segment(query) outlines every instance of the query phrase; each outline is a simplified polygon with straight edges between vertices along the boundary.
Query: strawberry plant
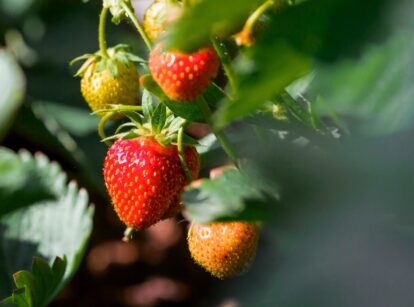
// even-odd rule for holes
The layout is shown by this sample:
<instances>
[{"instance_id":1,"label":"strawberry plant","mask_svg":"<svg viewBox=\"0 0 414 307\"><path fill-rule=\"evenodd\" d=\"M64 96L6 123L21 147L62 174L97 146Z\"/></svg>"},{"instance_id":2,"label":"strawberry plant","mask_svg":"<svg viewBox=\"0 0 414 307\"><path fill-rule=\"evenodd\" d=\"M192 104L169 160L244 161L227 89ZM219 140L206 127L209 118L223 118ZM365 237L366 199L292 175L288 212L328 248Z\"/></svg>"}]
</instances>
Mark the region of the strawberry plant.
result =
<instances>
[{"instance_id":1,"label":"strawberry plant","mask_svg":"<svg viewBox=\"0 0 414 307\"><path fill-rule=\"evenodd\" d=\"M413 248L412 135L414 124L413 90L414 74L414 25L410 13L414 8L410 0L237 0L104 0L100 1L2 0L0 4L0 269L0 303L12 306L157 306L166 305L215 306L412 306L414 299L411 289Z\"/></svg>"}]
</instances>

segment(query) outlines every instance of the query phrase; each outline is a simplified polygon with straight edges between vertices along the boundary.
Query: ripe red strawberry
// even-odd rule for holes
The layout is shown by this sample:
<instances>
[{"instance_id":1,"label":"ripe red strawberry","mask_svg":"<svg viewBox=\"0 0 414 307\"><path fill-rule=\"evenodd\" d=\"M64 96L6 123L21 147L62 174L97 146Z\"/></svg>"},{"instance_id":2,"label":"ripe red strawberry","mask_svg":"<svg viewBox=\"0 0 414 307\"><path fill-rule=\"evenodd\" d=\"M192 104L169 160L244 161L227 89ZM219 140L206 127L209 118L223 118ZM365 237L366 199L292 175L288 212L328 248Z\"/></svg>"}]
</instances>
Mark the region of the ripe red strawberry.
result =
<instances>
[{"instance_id":1,"label":"ripe red strawberry","mask_svg":"<svg viewBox=\"0 0 414 307\"><path fill-rule=\"evenodd\" d=\"M176 145L163 146L151 137L139 137L132 139L118 139L110 148L104 162L104 177L107 189L114 205L115 210L122 221L129 227L140 230L148 227L162 219L177 201L187 181L184 171L180 162ZM184 155L189 169L193 178L198 176L200 165L199 155L193 146L184 146Z\"/></svg>"},{"instance_id":2,"label":"ripe red strawberry","mask_svg":"<svg viewBox=\"0 0 414 307\"><path fill-rule=\"evenodd\" d=\"M245 271L255 256L259 238L259 227L257 224L245 222L226 222L224 223L214 223L206 225L201 225L193 224L189 230L188 239L189 250L194 260L206 270L216 277L221 279L233 277Z\"/></svg>"},{"instance_id":3,"label":"ripe red strawberry","mask_svg":"<svg viewBox=\"0 0 414 307\"><path fill-rule=\"evenodd\" d=\"M200 96L216 76L218 72L220 61L216 52L212 47L203 48L192 54L184 54L177 51L164 51L161 42L150 52L149 65L151 73L154 79L160 86L168 97L173 100L180 101L192 101Z\"/></svg>"}]
</instances>

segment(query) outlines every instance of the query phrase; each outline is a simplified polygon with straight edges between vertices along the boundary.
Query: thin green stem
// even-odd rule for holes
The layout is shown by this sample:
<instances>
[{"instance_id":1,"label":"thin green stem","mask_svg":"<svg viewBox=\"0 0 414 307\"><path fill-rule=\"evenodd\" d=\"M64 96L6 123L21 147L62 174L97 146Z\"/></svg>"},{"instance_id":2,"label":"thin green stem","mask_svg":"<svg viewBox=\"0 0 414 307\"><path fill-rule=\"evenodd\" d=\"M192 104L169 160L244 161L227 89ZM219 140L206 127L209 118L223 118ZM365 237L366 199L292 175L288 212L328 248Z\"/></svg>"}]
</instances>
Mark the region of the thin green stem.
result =
<instances>
[{"instance_id":1,"label":"thin green stem","mask_svg":"<svg viewBox=\"0 0 414 307\"><path fill-rule=\"evenodd\" d=\"M103 141L104 140L107 138L105 131L105 125L108 120L116 113L114 112L110 112L101 118L101 119L98 125L98 131L99 135ZM109 146L113 145L112 144L111 142L107 141L104 142Z\"/></svg>"},{"instance_id":2,"label":"thin green stem","mask_svg":"<svg viewBox=\"0 0 414 307\"><path fill-rule=\"evenodd\" d=\"M184 171L186 176L187 180L189 183L193 181L190 170L189 169L187 163L185 159L185 156L183 148L183 142L184 128L185 122L181 127L178 134L177 146L178 150L179 158Z\"/></svg>"},{"instance_id":3,"label":"thin green stem","mask_svg":"<svg viewBox=\"0 0 414 307\"><path fill-rule=\"evenodd\" d=\"M232 91L232 95L231 96L233 97L237 95L237 88L235 80L235 76L230 55L227 48L223 42L222 42L217 38L212 38L212 42L215 49L221 61L224 70L227 76Z\"/></svg>"},{"instance_id":4,"label":"thin green stem","mask_svg":"<svg viewBox=\"0 0 414 307\"><path fill-rule=\"evenodd\" d=\"M108 59L109 57L109 55L107 51L106 40L105 34L106 18L107 17L108 9L107 7L103 7L100 15L99 26L99 44L100 50L102 54L103 58Z\"/></svg>"},{"instance_id":5,"label":"thin green stem","mask_svg":"<svg viewBox=\"0 0 414 307\"><path fill-rule=\"evenodd\" d=\"M210 108L207 102L204 97L200 97L197 101L198 104L201 110L208 125L209 125L216 137L221 146L232 162L236 165L238 165L238 160L237 155L226 135L225 135L223 131L219 130L216 129L212 120L212 113Z\"/></svg>"},{"instance_id":6,"label":"thin green stem","mask_svg":"<svg viewBox=\"0 0 414 307\"><path fill-rule=\"evenodd\" d=\"M149 50L152 50L152 44L145 32L143 28L137 19L133 11L127 4L123 2L122 5L123 8L126 12L128 16L138 31L144 41L146 45Z\"/></svg>"},{"instance_id":7,"label":"thin green stem","mask_svg":"<svg viewBox=\"0 0 414 307\"><path fill-rule=\"evenodd\" d=\"M121 105L112 105L113 109L116 111L142 111L143 109L143 107L142 106L132 105L123 105L119 104Z\"/></svg>"},{"instance_id":8,"label":"thin green stem","mask_svg":"<svg viewBox=\"0 0 414 307\"><path fill-rule=\"evenodd\" d=\"M274 5L275 1L273 0L269 0L265 2L260 6L259 6L247 20L243 29L243 30L252 31L253 28L257 21L266 11L268 9L272 6Z\"/></svg>"}]
</instances>

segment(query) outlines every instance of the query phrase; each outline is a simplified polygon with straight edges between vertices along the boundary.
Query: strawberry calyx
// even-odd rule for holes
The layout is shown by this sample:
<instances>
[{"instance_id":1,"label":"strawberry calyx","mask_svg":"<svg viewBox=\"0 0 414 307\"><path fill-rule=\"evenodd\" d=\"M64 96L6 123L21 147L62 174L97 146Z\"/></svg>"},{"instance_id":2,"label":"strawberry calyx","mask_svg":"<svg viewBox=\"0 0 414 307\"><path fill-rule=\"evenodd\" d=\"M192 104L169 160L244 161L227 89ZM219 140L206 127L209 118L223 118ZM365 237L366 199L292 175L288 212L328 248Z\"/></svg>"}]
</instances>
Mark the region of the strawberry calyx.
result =
<instances>
[{"instance_id":1,"label":"strawberry calyx","mask_svg":"<svg viewBox=\"0 0 414 307\"><path fill-rule=\"evenodd\" d=\"M118 24L124 19L128 17L128 13L126 9L127 8L128 8L132 11L133 11L133 7L130 0L103 0L103 5L104 7L109 9L113 17L112 16L112 21L114 24Z\"/></svg>"},{"instance_id":2,"label":"strawberry calyx","mask_svg":"<svg viewBox=\"0 0 414 307\"><path fill-rule=\"evenodd\" d=\"M102 52L98 51L92 54L85 54L78 57L74 59L70 62L70 66L79 61L86 60L78 70L75 75L76 76L82 77L88 69L92 64L96 73L108 70L114 79L117 77L119 70L119 65L123 65L128 68L131 65L135 65L135 63L146 63L146 61L132 53L131 52L131 47L125 44L120 44L108 49L107 51L109 58L103 56Z\"/></svg>"},{"instance_id":3,"label":"strawberry calyx","mask_svg":"<svg viewBox=\"0 0 414 307\"><path fill-rule=\"evenodd\" d=\"M187 121L181 117L177 117L161 102L154 106L151 94L145 90L142 99L142 106L134 106L110 105L110 109L99 110L95 112L105 112L109 117L114 113L121 113L131 121L122 124L118 127L113 135L102 139L105 142L112 141L118 139L131 139L139 137L145 137L152 138L160 144L164 146L175 145L179 143L183 145L197 145L198 141L183 133L184 128L188 125Z\"/></svg>"}]
</instances>

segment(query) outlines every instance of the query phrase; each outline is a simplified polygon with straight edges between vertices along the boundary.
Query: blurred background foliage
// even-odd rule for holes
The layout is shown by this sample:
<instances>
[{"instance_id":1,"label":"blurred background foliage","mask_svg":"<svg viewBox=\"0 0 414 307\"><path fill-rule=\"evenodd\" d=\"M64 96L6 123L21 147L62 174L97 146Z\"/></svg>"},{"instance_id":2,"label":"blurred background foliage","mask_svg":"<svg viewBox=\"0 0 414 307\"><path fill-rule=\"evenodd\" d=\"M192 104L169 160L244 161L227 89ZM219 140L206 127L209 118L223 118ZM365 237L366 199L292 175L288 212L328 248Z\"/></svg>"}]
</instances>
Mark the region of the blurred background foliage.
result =
<instances>
[{"instance_id":1,"label":"blurred background foliage","mask_svg":"<svg viewBox=\"0 0 414 307\"><path fill-rule=\"evenodd\" d=\"M414 107L414 39L413 2L409 0L307 0L279 11L268 12L253 48L244 48L233 60L238 88L233 101L221 96L215 115L215 125L225 128L240 155L250 161L240 174L228 174L184 194L190 219L198 221L238 218L248 219L265 218L258 256L248 274L230 281L216 281L192 263L186 247L186 224L168 220L142 233L129 245L119 241L123 227L113 213L105 192L101 172L106 146L100 142L96 131L97 119L90 115L79 91L79 80L72 77L74 70L67 64L73 57L97 50L97 24L101 1L91 1L85 5L79 0L0 0L0 62L0 135L2 147L0 155L0 299L12 293L12 273L22 269L30 270L33 254L47 259L51 265L56 256L67 256L68 263L59 285L46 285L45 290L52 298L81 265L73 280L51 305L60 306L413 306L413 196L414 147L412 142ZM168 44L191 51L206 43L212 34L232 33L242 25L252 6L260 1L243 0L233 1L203 0L170 28ZM117 27L108 24L108 44L127 43L142 57L147 56L144 47L133 28L124 23ZM207 175L210 168L226 162L213 137L209 134L202 139L203 175ZM289 121L278 120L264 111L273 105L269 101L278 102ZM92 228L92 209L87 209L90 202L95 204L94 227L84 262L79 264ZM136 0L134 5L140 17L149 1ZM67 182L67 178L77 181L88 193ZM192 132L200 137L206 134L199 128ZM33 274L40 274L33 265Z\"/></svg>"}]
</instances>

